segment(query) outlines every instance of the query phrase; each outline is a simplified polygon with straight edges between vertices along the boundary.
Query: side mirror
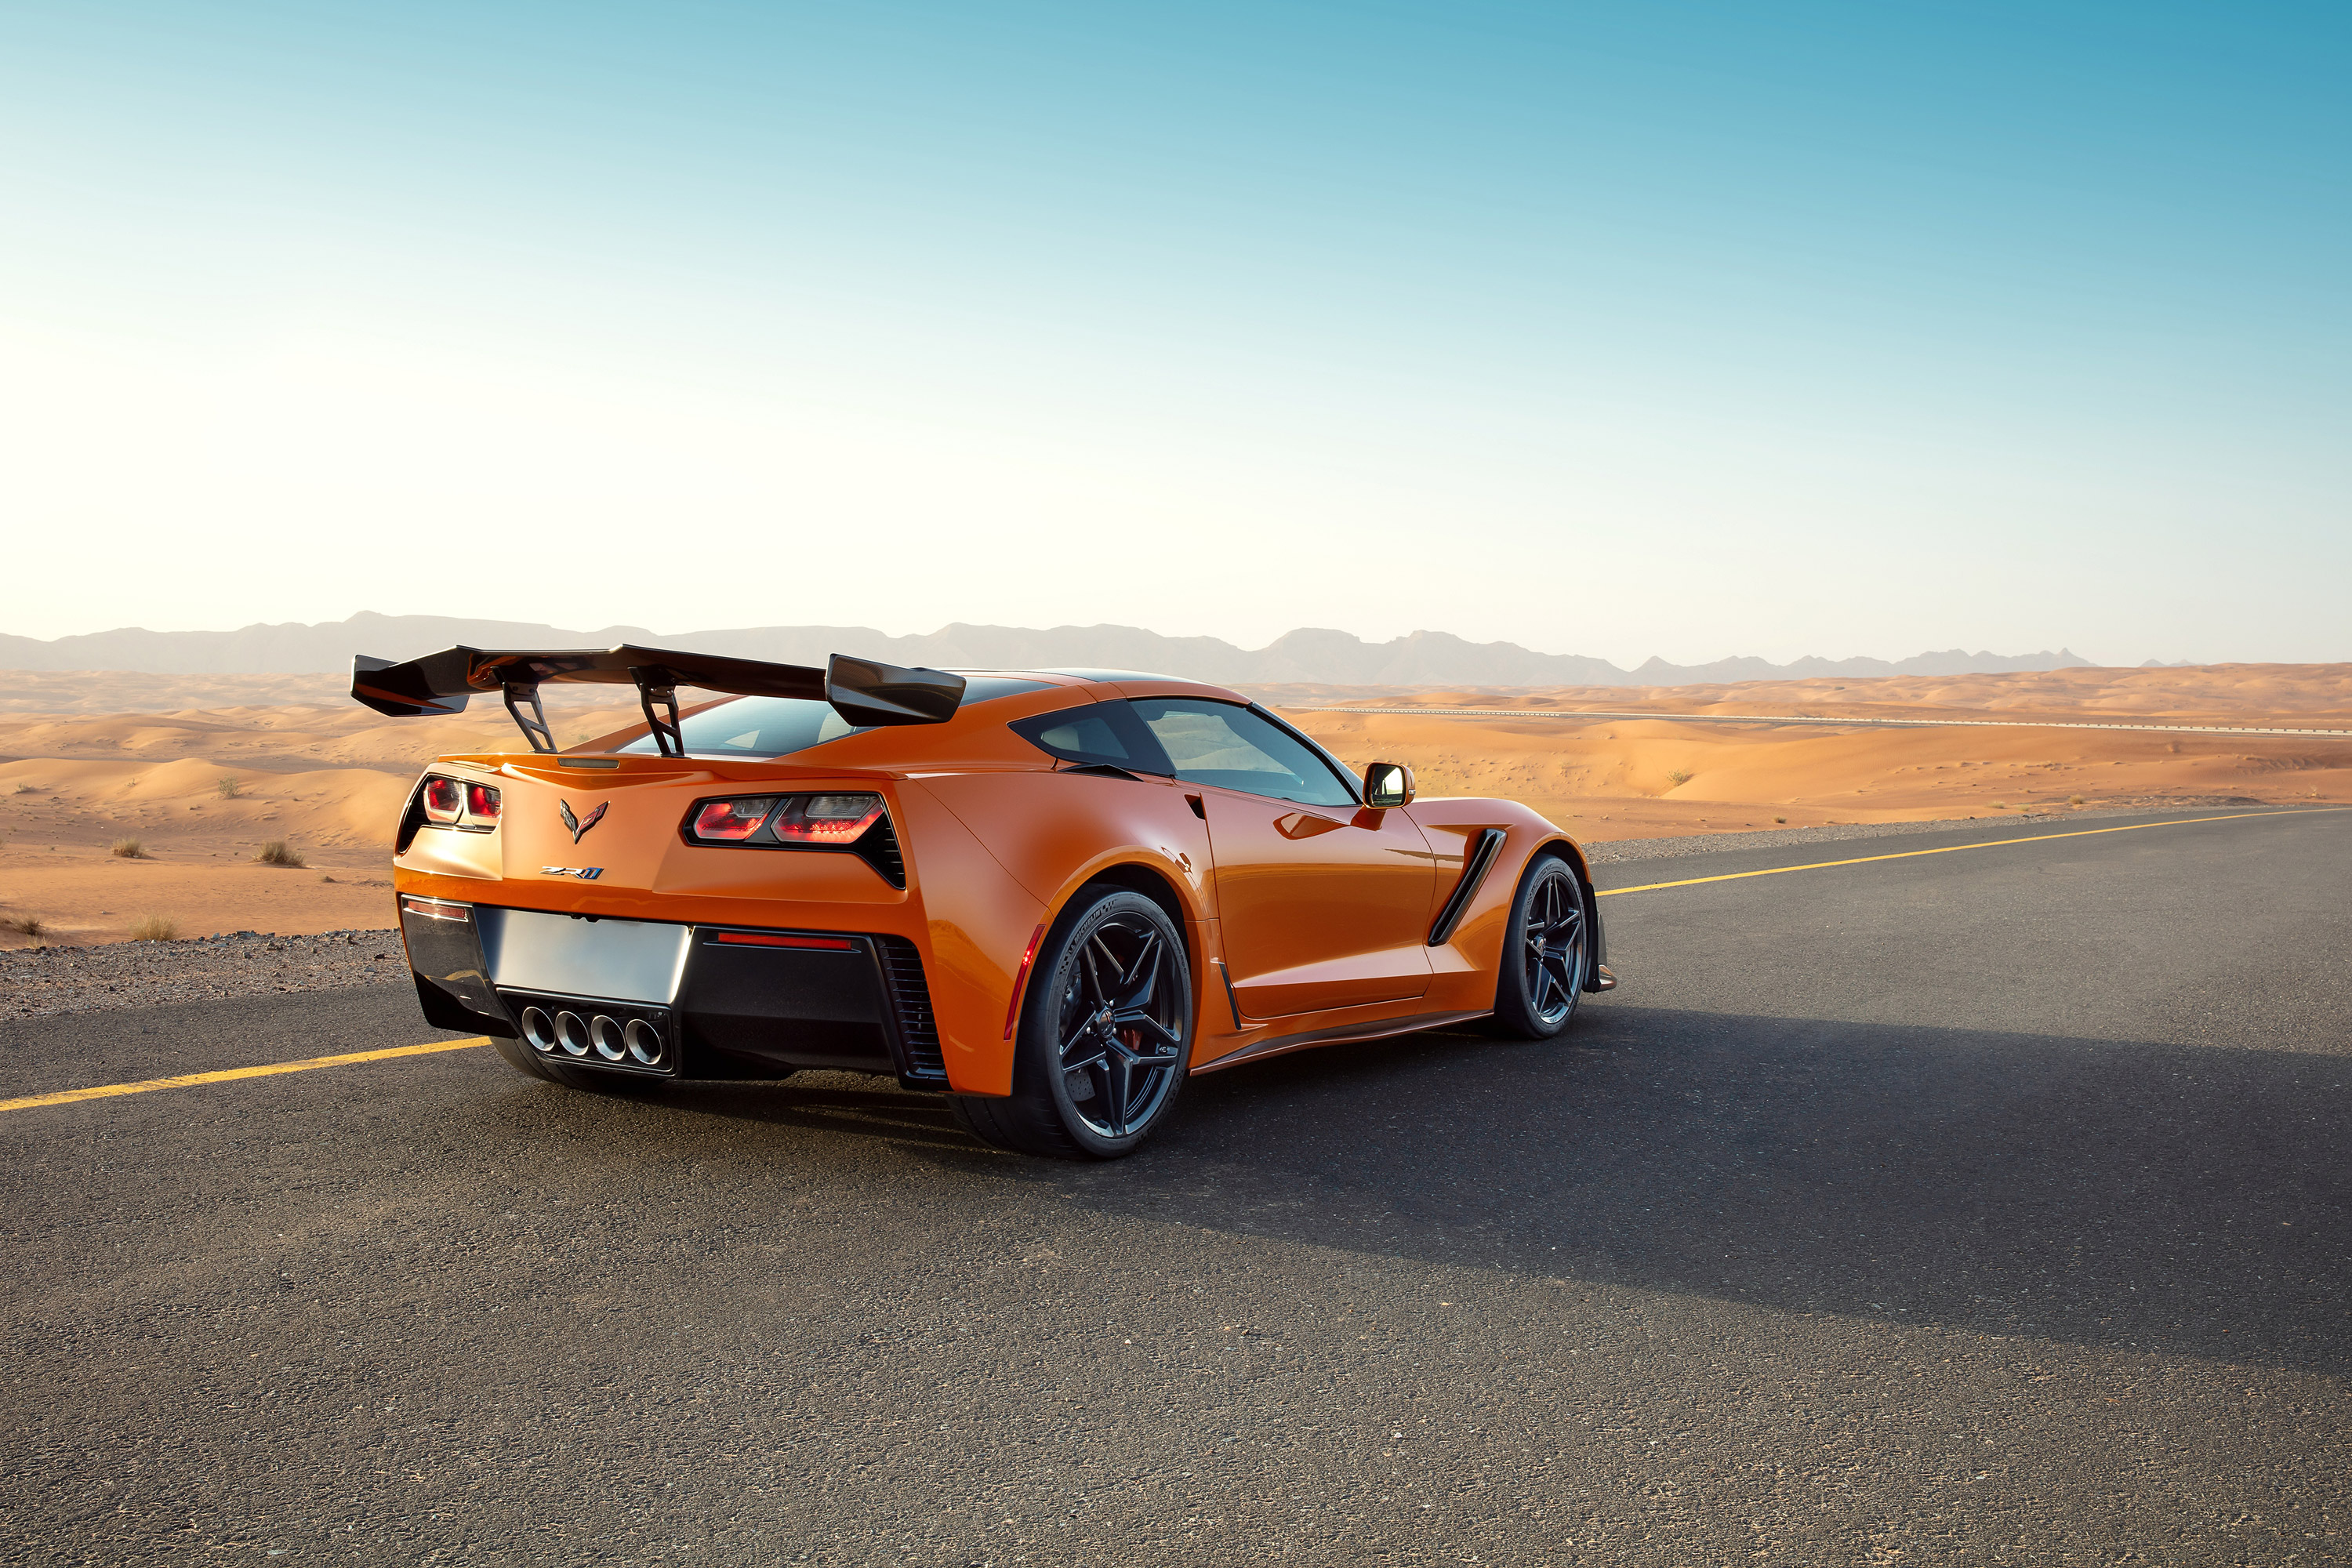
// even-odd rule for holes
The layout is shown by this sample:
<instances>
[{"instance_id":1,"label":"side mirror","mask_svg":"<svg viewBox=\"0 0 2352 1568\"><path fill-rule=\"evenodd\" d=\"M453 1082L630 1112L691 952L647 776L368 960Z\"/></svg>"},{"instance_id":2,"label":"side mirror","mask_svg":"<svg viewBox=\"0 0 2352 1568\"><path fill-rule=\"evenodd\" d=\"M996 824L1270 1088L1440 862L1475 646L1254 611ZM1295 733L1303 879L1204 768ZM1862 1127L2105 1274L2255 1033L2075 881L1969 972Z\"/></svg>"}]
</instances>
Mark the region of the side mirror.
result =
<instances>
[{"instance_id":1,"label":"side mirror","mask_svg":"<svg viewBox=\"0 0 2352 1568\"><path fill-rule=\"evenodd\" d=\"M1413 775L1410 768L1399 763L1375 762L1366 768L1363 782L1364 805L1369 807L1377 808L1402 806L1412 803L1415 794Z\"/></svg>"}]
</instances>

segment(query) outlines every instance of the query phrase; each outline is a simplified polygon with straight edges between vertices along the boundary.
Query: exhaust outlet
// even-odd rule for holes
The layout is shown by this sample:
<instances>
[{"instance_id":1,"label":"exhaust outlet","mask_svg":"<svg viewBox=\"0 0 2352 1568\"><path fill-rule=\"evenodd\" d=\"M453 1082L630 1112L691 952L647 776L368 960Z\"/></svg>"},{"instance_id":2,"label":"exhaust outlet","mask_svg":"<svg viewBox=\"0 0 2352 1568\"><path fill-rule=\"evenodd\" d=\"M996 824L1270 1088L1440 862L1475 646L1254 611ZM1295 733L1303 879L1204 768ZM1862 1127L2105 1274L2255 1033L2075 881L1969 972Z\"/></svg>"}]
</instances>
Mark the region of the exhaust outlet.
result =
<instances>
[{"instance_id":1,"label":"exhaust outlet","mask_svg":"<svg viewBox=\"0 0 2352 1568\"><path fill-rule=\"evenodd\" d=\"M547 1012L537 1005L523 1008L520 1020L526 1040L535 1048L543 1053L553 1051L557 1044L554 1023Z\"/></svg>"},{"instance_id":2,"label":"exhaust outlet","mask_svg":"<svg viewBox=\"0 0 2352 1568\"><path fill-rule=\"evenodd\" d=\"M624 1046L622 1026L609 1016L598 1014L591 1021L589 1031L590 1039L597 1054L605 1060L617 1062L623 1060L626 1055Z\"/></svg>"},{"instance_id":3,"label":"exhaust outlet","mask_svg":"<svg viewBox=\"0 0 2352 1568\"><path fill-rule=\"evenodd\" d=\"M569 1056L584 1057L591 1048L586 1022L576 1013L567 1009L557 1013L555 1019L555 1034L558 1042Z\"/></svg>"},{"instance_id":4,"label":"exhaust outlet","mask_svg":"<svg viewBox=\"0 0 2352 1568\"><path fill-rule=\"evenodd\" d=\"M650 1023L641 1018L629 1021L625 1032L625 1041L628 1053L639 1062L650 1066L658 1064L662 1057L663 1044L660 1032Z\"/></svg>"}]
</instances>

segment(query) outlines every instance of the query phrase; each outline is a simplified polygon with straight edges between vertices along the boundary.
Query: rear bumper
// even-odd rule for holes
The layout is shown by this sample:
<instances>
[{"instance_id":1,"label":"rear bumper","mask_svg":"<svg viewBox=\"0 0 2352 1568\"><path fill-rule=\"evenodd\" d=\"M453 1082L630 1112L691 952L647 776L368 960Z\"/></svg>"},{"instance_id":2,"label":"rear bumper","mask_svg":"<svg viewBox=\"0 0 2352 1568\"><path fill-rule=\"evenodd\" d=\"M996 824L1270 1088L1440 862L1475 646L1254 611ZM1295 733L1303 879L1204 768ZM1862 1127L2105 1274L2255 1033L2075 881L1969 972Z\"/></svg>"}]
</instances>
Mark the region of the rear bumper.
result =
<instances>
[{"instance_id":1,"label":"rear bumper","mask_svg":"<svg viewBox=\"0 0 2352 1568\"><path fill-rule=\"evenodd\" d=\"M892 1073L907 1088L940 1090L949 1087L920 955L906 938L885 933L784 931L585 917L403 895L399 920L425 1018L438 1026L522 1039L553 1063L634 1076L670 1079L760 1079L802 1068Z\"/></svg>"}]
</instances>

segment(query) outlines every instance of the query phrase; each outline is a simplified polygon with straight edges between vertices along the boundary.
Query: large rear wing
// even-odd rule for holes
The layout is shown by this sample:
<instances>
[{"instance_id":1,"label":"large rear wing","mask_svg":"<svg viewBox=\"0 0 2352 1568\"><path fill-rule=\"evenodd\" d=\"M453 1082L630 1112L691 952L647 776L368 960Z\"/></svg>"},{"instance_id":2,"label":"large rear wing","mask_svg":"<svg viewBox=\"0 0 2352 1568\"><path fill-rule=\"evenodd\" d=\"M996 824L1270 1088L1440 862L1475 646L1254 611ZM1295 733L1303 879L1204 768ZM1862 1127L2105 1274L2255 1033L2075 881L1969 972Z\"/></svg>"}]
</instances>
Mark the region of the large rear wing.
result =
<instances>
[{"instance_id":1,"label":"large rear wing","mask_svg":"<svg viewBox=\"0 0 2352 1568\"><path fill-rule=\"evenodd\" d=\"M539 697L539 686L549 681L633 685L661 754L683 755L675 689L688 686L735 695L786 697L826 701L850 724L861 726L936 723L950 719L961 701L966 681L961 675L927 668L905 668L835 654L822 668L623 645L608 650L485 650L460 646L404 662L355 655L351 695L375 711L398 718L461 712L474 694L496 691L535 752L556 751Z\"/></svg>"}]
</instances>

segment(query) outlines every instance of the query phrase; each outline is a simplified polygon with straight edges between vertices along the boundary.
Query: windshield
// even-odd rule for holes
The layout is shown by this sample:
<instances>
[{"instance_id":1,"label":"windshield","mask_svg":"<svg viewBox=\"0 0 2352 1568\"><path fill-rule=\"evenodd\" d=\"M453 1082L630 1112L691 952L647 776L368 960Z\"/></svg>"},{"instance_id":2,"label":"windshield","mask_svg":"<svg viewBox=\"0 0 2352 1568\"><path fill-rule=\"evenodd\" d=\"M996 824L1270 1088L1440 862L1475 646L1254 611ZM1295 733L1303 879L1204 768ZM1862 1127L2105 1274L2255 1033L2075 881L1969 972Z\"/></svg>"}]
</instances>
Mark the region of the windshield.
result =
<instances>
[{"instance_id":1,"label":"windshield","mask_svg":"<svg viewBox=\"0 0 2352 1568\"><path fill-rule=\"evenodd\" d=\"M743 697L723 702L682 719L679 728L684 751L691 755L772 758L798 752L865 730L848 723L826 702L812 699ZM1042 688L1045 683L1003 677L969 677L963 706ZM615 749L622 753L656 753L659 747L649 733Z\"/></svg>"}]
</instances>

